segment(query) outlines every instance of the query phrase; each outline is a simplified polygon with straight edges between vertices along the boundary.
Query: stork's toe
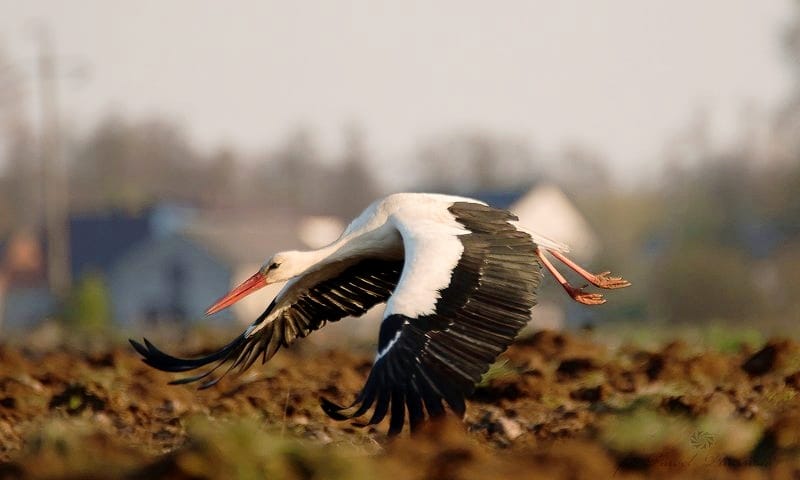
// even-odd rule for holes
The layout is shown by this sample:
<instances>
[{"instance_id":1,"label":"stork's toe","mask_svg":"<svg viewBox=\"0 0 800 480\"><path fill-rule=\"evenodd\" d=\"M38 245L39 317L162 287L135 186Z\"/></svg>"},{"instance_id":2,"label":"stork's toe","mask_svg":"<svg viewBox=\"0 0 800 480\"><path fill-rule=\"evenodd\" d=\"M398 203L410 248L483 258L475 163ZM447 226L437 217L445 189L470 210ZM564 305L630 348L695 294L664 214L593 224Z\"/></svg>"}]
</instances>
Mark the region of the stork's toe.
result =
<instances>
[{"instance_id":1,"label":"stork's toe","mask_svg":"<svg viewBox=\"0 0 800 480\"><path fill-rule=\"evenodd\" d=\"M607 271L595 275L596 282L591 282L598 287L608 289L615 289L627 287L631 285L631 283L623 278L622 277L610 276L611 272Z\"/></svg>"},{"instance_id":2,"label":"stork's toe","mask_svg":"<svg viewBox=\"0 0 800 480\"><path fill-rule=\"evenodd\" d=\"M606 303L606 299L604 298L602 294L587 292L580 288L575 288L570 286L569 288L565 287L568 293L572 299L579 303L587 305L598 305Z\"/></svg>"}]
</instances>

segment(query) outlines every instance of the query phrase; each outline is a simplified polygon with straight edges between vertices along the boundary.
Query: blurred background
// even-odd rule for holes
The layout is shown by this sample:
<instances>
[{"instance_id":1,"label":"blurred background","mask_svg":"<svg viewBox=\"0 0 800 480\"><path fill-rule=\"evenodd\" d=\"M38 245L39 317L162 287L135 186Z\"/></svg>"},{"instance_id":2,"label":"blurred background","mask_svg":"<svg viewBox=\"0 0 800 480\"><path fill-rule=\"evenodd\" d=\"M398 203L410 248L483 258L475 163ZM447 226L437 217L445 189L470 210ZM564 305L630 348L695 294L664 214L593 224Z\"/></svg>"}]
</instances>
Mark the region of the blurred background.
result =
<instances>
[{"instance_id":1,"label":"blurred background","mask_svg":"<svg viewBox=\"0 0 800 480\"><path fill-rule=\"evenodd\" d=\"M610 269L632 281L634 287L608 295L611 302L595 310L573 305L550 282L534 315L537 327L575 328L589 324L618 331L714 327L719 333L733 326L750 332L797 331L800 307L800 1L643 1L367 2L26 1L0 0L0 335L7 337L52 323L80 331L140 330L152 326L201 324L205 308L279 249L318 247L336 237L346 223L374 199L394 191L433 191L473 196L515 211L530 227L571 244L576 258L599 270ZM264 294L211 322L251 321L271 298Z\"/></svg>"}]
</instances>

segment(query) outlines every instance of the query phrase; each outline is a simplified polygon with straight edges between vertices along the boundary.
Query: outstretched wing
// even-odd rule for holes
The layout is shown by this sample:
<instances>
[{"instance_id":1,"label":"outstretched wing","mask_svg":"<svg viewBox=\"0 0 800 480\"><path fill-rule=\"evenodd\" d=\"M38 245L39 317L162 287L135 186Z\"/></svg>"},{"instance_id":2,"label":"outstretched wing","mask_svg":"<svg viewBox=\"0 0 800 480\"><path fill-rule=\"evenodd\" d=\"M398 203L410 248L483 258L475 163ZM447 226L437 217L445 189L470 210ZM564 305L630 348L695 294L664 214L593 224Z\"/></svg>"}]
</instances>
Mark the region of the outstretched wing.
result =
<instances>
[{"instance_id":1,"label":"outstretched wing","mask_svg":"<svg viewBox=\"0 0 800 480\"><path fill-rule=\"evenodd\" d=\"M323 408L332 418L341 419L363 416L374 404L374 410L368 424L378 423L390 412L390 434L400 433L404 424L407 410L412 432L425 417L425 409L430 417L444 414L443 400L461 417L465 411L464 397L473 392L475 385L498 355L506 349L529 320L532 307L536 304L536 291L542 278L541 267L531 235L515 228L516 217L505 211L474 203L458 202L449 207L450 220L421 221L413 212L394 216L393 220L402 235L406 253L406 263L399 283L388 305L380 331L378 354L365 386L349 407L341 407L323 398ZM443 283L440 289L428 293L424 288L436 287L436 282Z\"/></svg>"},{"instance_id":2,"label":"outstretched wing","mask_svg":"<svg viewBox=\"0 0 800 480\"><path fill-rule=\"evenodd\" d=\"M240 372L249 368L260 355L263 363L270 359L281 346L287 347L297 338L301 338L322 327L329 321L336 321L348 316L360 316L375 305L387 301L398 282L403 266L403 260L366 259L346 268L336 275L317 282L313 285L304 287L299 283L285 286L285 289L301 289L290 296L296 300L288 304L279 304L274 300L248 329L223 348L207 356L189 359L173 357L161 351L144 338L144 345L132 340L131 344L142 356L145 363L160 370L170 372L183 372L215 364L201 373L170 382L174 384L184 384L208 378L200 385L201 389L214 385L228 372L238 367ZM213 374L226 363L231 363L222 374Z\"/></svg>"}]
</instances>

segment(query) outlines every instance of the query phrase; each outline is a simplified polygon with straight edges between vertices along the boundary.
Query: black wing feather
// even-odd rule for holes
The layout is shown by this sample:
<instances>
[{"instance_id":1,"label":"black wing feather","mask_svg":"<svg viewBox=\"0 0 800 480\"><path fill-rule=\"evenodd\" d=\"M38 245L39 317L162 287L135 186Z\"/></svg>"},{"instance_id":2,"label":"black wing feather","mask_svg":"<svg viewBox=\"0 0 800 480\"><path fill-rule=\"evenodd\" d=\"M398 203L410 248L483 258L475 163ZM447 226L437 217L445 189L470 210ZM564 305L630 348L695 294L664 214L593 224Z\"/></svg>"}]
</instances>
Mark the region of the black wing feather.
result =
<instances>
[{"instance_id":1,"label":"black wing feather","mask_svg":"<svg viewBox=\"0 0 800 480\"><path fill-rule=\"evenodd\" d=\"M323 280L311 287L290 306L281 311L276 318L260 328L257 333L248 337L245 332L219 350L209 355L196 358L178 358L165 353L144 338L144 345L133 340L129 340L135 350L142 356L145 363L159 370L170 372L182 372L192 370L216 363L207 370L198 374L173 381L172 385L195 382L209 377L223 365L230 362L228 368L221 374L202 383L199 388L209 388L236 367L242 372L251 366L260 355L263 363L269 360L281 346L288 347L297 338L301 338L322 327L329 321L336 321L351 315L361 315L378 303L385 302L392 293L399 279L403 264L403 260L367 259L346 268L334 278ZM271 315L277 306L274 300L252 325L259 325Z\"/></svg>"}]
</instances>

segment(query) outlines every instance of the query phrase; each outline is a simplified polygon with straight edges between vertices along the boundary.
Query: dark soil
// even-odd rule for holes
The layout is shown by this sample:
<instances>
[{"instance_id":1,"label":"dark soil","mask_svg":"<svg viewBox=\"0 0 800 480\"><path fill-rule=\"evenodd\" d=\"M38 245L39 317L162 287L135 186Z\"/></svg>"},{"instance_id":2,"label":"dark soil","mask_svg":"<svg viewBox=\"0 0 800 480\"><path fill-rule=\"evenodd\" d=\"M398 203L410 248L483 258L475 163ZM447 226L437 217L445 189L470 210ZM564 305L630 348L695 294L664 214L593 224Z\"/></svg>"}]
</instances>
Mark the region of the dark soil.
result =
<instances>
[{"instance_id":1,"label":"dark soil","mask_svg":"<svg viewBox=\"0 0 800 480\"><path fill-rule=\"evenodd\" d=\"M583 336L543 332L512 347L504 356L506 363L494 366L470 400L464 423L452 418L427 425L419 434L388 440L385 435L387 424L372 428L328 419L319 407L319 395L348 404L363 384L371 364L371 355L332 351L283 351L267 364L223 380L217 387L199 392L192 386L167 386L174 377L146 367L130 347L116 346L87 353L67 348L33 349L0 345L0 478L351 478L473 478L483 480L497 478L800 478L800 344L786 340L771 341L761 349L730 354L698 350L677 341L653 352L631 347L610 349Z\"/></svg>"}]
</instances>

